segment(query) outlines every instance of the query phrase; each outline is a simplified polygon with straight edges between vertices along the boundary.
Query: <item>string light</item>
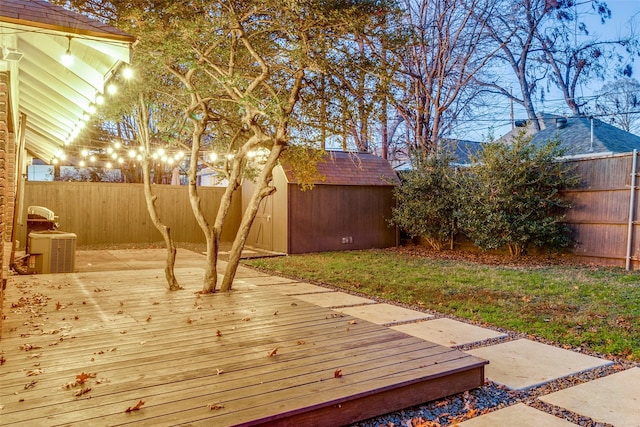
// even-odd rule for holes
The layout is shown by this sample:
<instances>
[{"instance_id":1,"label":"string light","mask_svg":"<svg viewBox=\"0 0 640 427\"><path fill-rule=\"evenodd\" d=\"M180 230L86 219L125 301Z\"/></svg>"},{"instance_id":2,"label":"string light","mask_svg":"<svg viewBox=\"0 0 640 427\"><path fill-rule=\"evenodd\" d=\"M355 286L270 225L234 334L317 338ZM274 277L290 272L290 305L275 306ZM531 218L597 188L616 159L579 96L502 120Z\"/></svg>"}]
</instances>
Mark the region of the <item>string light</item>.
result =
<instances>
[{"instance_id":1,"label":"string light","mask_svg":"<svg viewBox=\"0 0 640 427\"><path fill-rule=\"evenodd\" d=\"M133 69L130 67L125 67L122 72L122 74L123 78L127 79L131 79L133 76Z\"/></svg>"},{"instance_id":2,"label":"string light","mask_svg":"<svg viewBox=\"0 0 640 427\"><path fill-rule=\"evenodd\" d=\"M71 52L71 42L72 36L67 36L68 38L68 47L66 51L62 56L61 58L61 62L65 67L69 68L74 62L74 58Z\"/></svg>"}]
</instances>

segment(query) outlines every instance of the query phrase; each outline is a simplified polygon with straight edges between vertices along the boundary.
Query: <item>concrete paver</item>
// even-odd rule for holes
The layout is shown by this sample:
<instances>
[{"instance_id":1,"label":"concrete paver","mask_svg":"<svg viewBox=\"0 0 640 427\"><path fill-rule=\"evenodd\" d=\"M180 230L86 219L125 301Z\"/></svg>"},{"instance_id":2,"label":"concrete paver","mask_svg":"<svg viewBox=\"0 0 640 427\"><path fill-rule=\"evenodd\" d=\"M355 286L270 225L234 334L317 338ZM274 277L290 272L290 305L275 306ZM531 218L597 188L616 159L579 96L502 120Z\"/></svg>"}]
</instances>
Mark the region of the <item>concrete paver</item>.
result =
<instances>
[{"instance_id":1,"label":"concrete paver","mask_svg":"<svg viewBox=\"0 0 640 427\"><path fill-rule=\"evenodd\" d=\"M522 403L519 403L512 406L489 413L457 424L461 427L499 427L504 426L533 427L566 427L575 426L575 424L528 406Z\"/></svg>"},{"instance_id":2,"label":"concrete paver","mask_svg":"<svg viewBox=\"0 0 640 427\"><path fill-rule=\"evenodd\" d=\"M611 361L590 356L537 342L525 339L520 339L514 341L483 347L467 351L467 353L489 360L490 364L485 369L485 375L494 382L504 385L512 389L525 389L545 383L552 380L600 366L611 365Z\"/></svg>"},{"instance_id":3,"label":"concrete paver","mask_svg":"<svg viewBox=\"0 0 640 427\"><path fill-rule=\"evenodd\" d=\"M506 334L447 318L440 318L422 322L399 325L391 328L402 332L431 342L450 347L452 346L472 343L492 338L506 337Z\"/></svg>"},{"instance_id":4,"label":"concrete paver","mask_svg":"<svg viewBox=\"0 0 640 427\"><path fill-rule=\"evenodd\" d=\"M277 284L272 284L268 285L268 289L288 295L310 294L315 293L328 293L333 292L332 289L327 288L303 282L291 282L293 283Z\"/></svg>"},{"instance_id":5,"label":"concrete paver","mask_svg":"<svg viewBox=\"0 0 640 427\"><path fill-rule=\"evenodd\" d=\"M323 307L339 307L366 304L375 304L375 301L361 297L341 292L324 292L324 293L292 295L293 297Z\"/></svg>"},{"instance_id":6,"label":"concrete paver","mask_svg":"<svg viewBox=\"0 0 640 427\"><path fill-rule=\"evenodd\" d=\"M409 321L429 319L435 316L428 314L385 303L377 304L354 307L348 307L334 310L336 311L374 323L383 325Z\"/></svg>"},{"instance_id":7,"label":"concrete paver","mask_svg":"<svg viewBox=\"0 0 640 427\"><path fill-rule=\"evenodd\" d=\"M589 417L599 422L605 422L617 426L640 427L640 368L636 367L550 394L539 398L543 401Z\"/></svg>"},{"instance_id":8,"label":"concrete paver","mask_svg":"<svg viewBox=\"0 0 640 427\"><path fill-rule=\"evenodd\" d=\"M258 276L252 277L243 278L243 280L254 285L263 286L276 284L291 283L297 282L296 280L282 277L272 276Z\"/></svg>"}]
</instances>

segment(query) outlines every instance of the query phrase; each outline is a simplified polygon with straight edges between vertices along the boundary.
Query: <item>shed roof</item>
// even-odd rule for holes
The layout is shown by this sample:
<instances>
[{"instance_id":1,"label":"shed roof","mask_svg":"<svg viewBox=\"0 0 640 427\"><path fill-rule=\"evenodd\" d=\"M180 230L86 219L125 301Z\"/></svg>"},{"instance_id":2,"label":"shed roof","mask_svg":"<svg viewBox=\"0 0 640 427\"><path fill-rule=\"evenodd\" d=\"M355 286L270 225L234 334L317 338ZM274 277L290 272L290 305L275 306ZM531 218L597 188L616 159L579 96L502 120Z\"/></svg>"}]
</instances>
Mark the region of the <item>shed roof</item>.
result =
<instances>
[{"instance_id":1,"label":"shed roof","mask_svg":"<svg viewBox=\"0 0 640 427\"><path fill-rule=\"evenodd\" d=\"M339 185L362 186L392 186L398 184L399 180L396 173L386 159L367 153L360 153L336 151L329 151L318 164L318 178L315 180L314 185ZM298 184L294 171L284 165L285 175L289 183Z\"/></svg>"}]
</instances>

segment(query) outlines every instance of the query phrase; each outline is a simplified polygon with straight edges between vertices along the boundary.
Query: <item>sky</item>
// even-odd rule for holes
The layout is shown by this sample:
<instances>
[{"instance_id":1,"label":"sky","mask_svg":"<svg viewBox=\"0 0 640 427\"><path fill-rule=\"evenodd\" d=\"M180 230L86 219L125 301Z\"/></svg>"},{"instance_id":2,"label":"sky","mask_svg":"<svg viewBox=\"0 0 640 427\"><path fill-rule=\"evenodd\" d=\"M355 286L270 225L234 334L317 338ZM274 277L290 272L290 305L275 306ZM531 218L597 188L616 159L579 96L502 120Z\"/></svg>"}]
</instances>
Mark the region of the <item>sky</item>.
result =
<instances>
[{"instance_id":1,"label":"sky","mask_svg":"<svg viewBox=\"0 0 640 427\"><path fill-rule=\"evenodd\" d=\"M612 17L605 24L601 24L599 18L595 17L586 21L587 27L591 34L603 39L609 39L623 36L628 33L631 24L635 25L635 30L640 38L640 0L605 0L612 13ZM510 118L511 114L511 106L505 99L505 102L495 106L489 111L479 112L474 123L467 123L455 137L463 139L478 141L486 141L491 133L496 139L511 130ZM539 112L562 115L571 114L560 94L549 93L544 104L537 103ZM635 58L632 77L640 81L640 57ZM590 88L584 88L583 95L588 96L590 92L599 90L604 82L594 81ZM514 108L514 119L526 119L526 112L516 104ZM516 92L517 86L512 89Z\"/></svg>"}]
</instances>

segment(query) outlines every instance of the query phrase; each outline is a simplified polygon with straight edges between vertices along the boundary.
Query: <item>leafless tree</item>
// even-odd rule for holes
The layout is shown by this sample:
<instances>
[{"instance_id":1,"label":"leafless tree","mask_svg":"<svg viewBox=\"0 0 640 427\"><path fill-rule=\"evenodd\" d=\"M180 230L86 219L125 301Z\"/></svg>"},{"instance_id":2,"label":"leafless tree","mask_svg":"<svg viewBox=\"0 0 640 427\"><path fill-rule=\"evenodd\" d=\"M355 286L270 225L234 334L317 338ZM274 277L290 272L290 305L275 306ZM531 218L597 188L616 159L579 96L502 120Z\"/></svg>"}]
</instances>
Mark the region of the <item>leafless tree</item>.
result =
<instances>
[{"instance_id":1,"label":"leafless tree","mask_svg":"<svg viewBox=\"0 0 640 427\"><path fill-rule=\"evenodd\" d=\"M410 133L409 149L412 155L419 157L427 156L438 147L439 142L478 94L478 87L474 84L474 77L488 62L497 49L489 50L485 42L486 25L494 11L494 0L404 0L406 12L404 17L407 41L404 47L396 49L393 53L400 66L394 81L395 88L391 91L402 95L394 99L394 104Z\"/></svg>"},{"instance_id":2,"label":"leafless tree","mask_svg":"<svg viewBox=\"0 0 640 427\"><path fill-rule=\"evenodd\" d=\"M606 116L609 121L628 132L632 132L638 128L637 123L640 122L640 82L632 78L622 78L604 85L598 94L596 105L598 112Z\"/></svg>"}]
</instances>

